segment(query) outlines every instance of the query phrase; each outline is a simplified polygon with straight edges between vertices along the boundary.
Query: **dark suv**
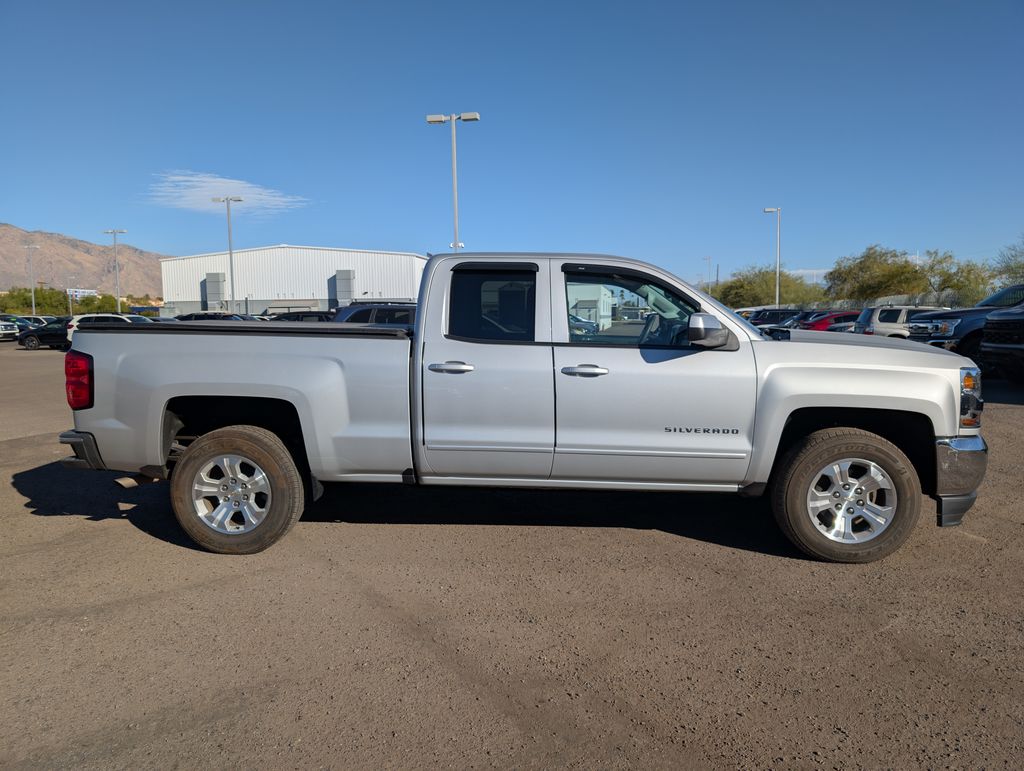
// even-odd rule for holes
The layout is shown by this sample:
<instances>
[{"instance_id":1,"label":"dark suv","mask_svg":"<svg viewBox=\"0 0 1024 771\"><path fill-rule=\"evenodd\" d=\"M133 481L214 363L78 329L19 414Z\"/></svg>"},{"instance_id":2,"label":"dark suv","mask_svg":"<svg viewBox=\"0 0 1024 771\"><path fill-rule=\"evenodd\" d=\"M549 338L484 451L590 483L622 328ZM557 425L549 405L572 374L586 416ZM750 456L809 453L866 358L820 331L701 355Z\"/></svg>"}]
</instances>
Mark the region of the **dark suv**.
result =
<instances>
[{"instance_id":1,"label":"dark suv","mask_svg":"<svg viewBox=\"0 0 1024 771\"><path fill-rule=\"evenodd\" d=\"M383 302L367 303L358 302L338 309L334 318L334 322L357 323L366 323L390 325L414 325L416 316L416 304L412 302Z\"/></svg>"},{"instance_id":2,"label":"dark suv","mask_svg":"<svg viewBox=\"0 0 1024 771\"><path fill-rule=\"evenodd\" d=\"M910 340L948 349L979 362L983 332L987 317L996 310L1017 306L1024 303L1024 283L1007 287L984 299L974 307L955 310L941 310L914 315L909 332Z\"/></svg>"},{"instance_id":3,"label":"dark suv","mask_svg":"<svg viewBox=\"0 0 1024 771\"><path fill-rule=\"evenodd\" d=\"M335 313L332 311L311 311L307 310L282 313L274 315L270 320L277 321L308 322L330 322L335 320Z\"/></svg>"},{"instance_id":4,"label":"dark suv","mask_svg":"<svg viewBox=\"0 0 1024 771\"><path fill-rule=\"evenodd\" d=\"M992 312L986 320L981 347L981 358L984 363L999 370L1006 376L1018 382L1024 383L1024 303L1015 307Z\"/></svg>"}]
</instances>

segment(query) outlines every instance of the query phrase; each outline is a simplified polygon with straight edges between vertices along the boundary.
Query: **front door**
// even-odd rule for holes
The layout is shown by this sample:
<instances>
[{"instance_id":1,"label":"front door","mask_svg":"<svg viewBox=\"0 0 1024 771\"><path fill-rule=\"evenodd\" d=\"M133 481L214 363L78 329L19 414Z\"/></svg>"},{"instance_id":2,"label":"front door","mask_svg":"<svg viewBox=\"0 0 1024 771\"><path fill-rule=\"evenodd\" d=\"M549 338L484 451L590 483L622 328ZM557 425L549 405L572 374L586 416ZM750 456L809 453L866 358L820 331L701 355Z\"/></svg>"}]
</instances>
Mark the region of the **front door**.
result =
<instances>
[{"instance_id":1,"label":"front door","mask_svg":"<svg viewBox=\"0 0 1024 771\"><path fill-rule=\"evenodd\" d=\"M552 479L571 480L733 484L744 479L751 453L756 383L754 359L749 341L743 338L720 350L690 346L686 335L689 316L700 309L699 302L660 278L612 265L566 264L559 276L552 270L552 281L563 285L552 294L552 313L556 332L554 354L554 377L556 385L556 445ZM597 331L568 320L582 308L596 307Z\"/></svg>"}]
</instances>

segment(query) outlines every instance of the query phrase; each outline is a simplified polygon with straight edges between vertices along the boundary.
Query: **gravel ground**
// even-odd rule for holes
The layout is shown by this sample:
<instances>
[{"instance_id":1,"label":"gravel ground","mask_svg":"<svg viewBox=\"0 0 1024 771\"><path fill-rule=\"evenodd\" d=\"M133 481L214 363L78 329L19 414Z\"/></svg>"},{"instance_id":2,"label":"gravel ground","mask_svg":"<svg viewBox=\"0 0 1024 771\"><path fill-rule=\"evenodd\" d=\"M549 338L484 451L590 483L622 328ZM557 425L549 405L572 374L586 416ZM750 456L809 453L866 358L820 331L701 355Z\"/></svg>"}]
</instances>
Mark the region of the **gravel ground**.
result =
<instances>
[{"instance_id":1,"label":"gravel ground","mask_svg":"<svg viewBox=\"0 0 1024 771\"><path fill-rule=\"evenodd\" d=\"M193 548L173 519L163 483L125 491L113 485L115 474L64 470L55 434L73 423L62 396L62 354L0 345L0 523L0 765L34 767L304 767L373 768L407 766L625 767L1020 767L1024 751L1024 613L1019 586L1024 560L1020 496L1024 390L994 380L986 384L985 436L991 447L990 470L977 504L960 529L936 529L931 501L909 543L887 561L858 567L805 561L776 531L765 502L710 495L498 491L361 486L332 488L282 543L253 558L212 555Z\"/></svg>"}]
</instances>

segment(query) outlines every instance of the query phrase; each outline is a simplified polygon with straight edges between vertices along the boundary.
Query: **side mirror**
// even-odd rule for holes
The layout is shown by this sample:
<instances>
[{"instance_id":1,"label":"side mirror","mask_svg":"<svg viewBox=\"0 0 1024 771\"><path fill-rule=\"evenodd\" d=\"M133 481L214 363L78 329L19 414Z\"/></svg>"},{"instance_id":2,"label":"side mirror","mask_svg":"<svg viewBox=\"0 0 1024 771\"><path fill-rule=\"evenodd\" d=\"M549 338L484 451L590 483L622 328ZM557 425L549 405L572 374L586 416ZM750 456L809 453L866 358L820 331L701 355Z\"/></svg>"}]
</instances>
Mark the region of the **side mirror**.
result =
<instances>
[{"instance_id":1,"label":"side mirror","mask_svg":"<svg viewBox=\"0 0 1024 771\"><path fill-rule=\"evenodd\" d=\"M729 330L723 327L719 319L715 315L704 313L694 313L689 317L688 332L688 339L691 345L707 348L718 348L726 345L729 341Z\"/></svg>"}]
</instances>

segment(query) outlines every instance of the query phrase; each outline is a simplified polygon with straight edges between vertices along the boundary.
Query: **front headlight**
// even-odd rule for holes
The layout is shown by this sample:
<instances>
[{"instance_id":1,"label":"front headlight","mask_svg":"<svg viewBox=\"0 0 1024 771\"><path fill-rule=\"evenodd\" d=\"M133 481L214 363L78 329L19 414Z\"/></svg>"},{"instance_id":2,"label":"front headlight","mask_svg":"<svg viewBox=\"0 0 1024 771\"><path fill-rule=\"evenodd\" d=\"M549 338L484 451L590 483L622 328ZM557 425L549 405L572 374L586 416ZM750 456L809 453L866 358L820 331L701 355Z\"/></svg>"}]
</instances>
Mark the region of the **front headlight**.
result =
<instances>
[{"instance_id":1,"label":"front headlight","mask_svg":"<svg viewBox=\"0 0 1024 771\"><path fill-rule=\"evenodd\" d=\"M941 320L934 324L932 328L932 333L939 336L951 336L960 322L960 319L950 319L948 320Z\"/></svg>"},{"instance_id":2,"label":"front headlight","mask_svg":"<svg viewBox=\"0 0 1024 771\"><path fill-rule=\"evenodd\" d=\"M980 369L976 367L961 367L960 372L961 391L960 400L960 427L973 429L981 427L981 416L984 406L982 398Z\"/></svg>"}]
</instances>

